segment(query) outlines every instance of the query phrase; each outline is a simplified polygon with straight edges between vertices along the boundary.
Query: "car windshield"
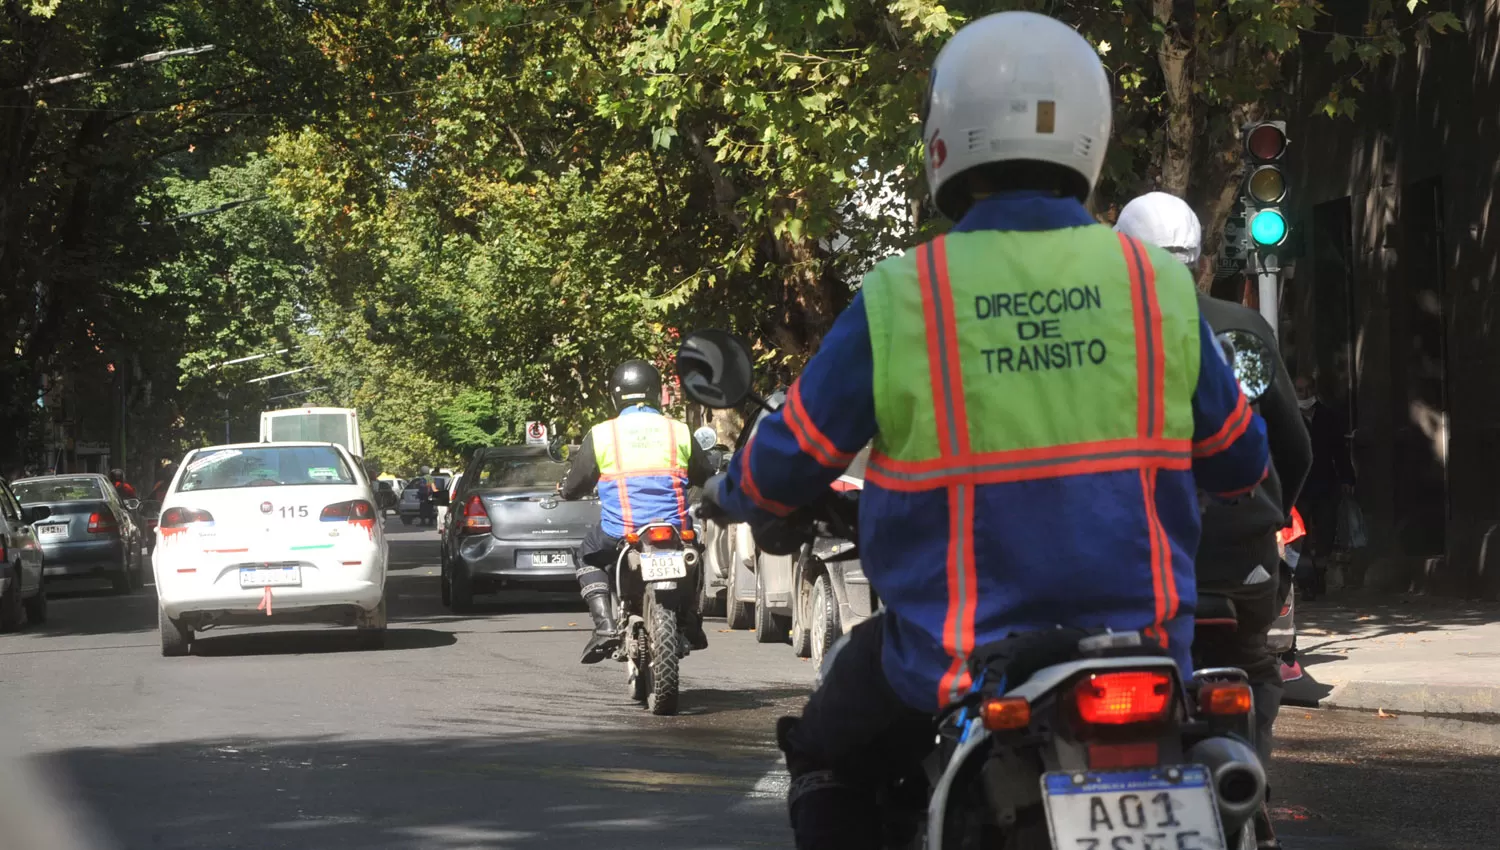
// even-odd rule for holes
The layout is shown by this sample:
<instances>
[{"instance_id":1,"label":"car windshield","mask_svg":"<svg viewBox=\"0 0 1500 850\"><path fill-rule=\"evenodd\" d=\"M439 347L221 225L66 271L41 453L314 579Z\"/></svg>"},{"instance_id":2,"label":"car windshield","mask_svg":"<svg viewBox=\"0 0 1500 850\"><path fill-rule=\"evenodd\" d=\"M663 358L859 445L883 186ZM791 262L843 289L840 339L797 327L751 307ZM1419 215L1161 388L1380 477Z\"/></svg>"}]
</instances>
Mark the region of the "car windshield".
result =
<instances>
[{"instance_id":1,"label":"car windshield","mask_svg":"<svg viewBox=\"0 0 1500 850\"><path fill-rule=\"evenodd\" d=\"M13 487L17 499L24 505L59 502L101 500L105 498L97 478L70 478L42 479L15 483Z\"/></svg>"},{"instance_id":2,"label":"car windshield","mask_svg":"<svg viewBox=\"0 0 1500 850\"><path fill-rule=\"evenodd\" d=\"M217 449L200 452L187 464L177 489L183 492L261 486L288 485L347 485L355 482L353 474L336 449L326 446L269 446L240 449Z\"/></svg>"},{"instance_id":3,"label":"car windshield","mask_svg":"<svg viewBox=\"0 0 1500 850\"><path fill-rule=\"evenodd\" d=\"M566 464L556 462L545 456L532 456L498 455L485 459L477 472L473 486L485 488L552 488L566 473Z\"/></svg>"}]
</instances>

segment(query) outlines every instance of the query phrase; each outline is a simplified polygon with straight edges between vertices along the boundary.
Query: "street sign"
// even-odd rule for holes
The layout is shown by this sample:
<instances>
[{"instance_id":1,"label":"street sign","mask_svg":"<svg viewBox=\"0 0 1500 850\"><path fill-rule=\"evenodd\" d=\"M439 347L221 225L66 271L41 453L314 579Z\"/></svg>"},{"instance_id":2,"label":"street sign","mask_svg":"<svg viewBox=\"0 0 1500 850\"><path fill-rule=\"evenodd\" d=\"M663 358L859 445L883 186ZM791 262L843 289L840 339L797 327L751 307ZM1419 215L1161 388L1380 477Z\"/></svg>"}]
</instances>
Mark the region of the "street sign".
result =
<instances>
[{"instance_id":1,"label":"street sign","mask_svg":"<svg viewBox=\"0 0 1500 850\"><path fill-rule=\"evenodd\" d=\"M544 423L537 421L528 421L526 424L526 441L527 445L544 446L548 444L547 433L547 428Z\"/></svg>"}]
</instances>

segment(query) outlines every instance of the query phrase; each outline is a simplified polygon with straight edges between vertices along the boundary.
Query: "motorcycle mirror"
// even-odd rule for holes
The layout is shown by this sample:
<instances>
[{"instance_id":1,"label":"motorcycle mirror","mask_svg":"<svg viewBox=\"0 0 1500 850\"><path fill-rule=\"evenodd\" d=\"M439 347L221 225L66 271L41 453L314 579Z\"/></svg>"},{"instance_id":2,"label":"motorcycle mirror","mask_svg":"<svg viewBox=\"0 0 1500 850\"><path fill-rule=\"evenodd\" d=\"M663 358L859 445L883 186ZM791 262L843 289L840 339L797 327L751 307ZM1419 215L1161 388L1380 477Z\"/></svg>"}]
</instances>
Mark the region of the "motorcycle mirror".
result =
<instances>
[{"instance_id":1,"label":"motorcycle mirror","mask_svg":"<svg viewBox=\"0 0 1500 850\"><path fill-rule=\"evenodd\" d=\"M1248 401L1253 404L1259 401L1269 389L1274 380L1275 372L1275 356L1267 342L1259 335L1251 331L1235 329L1217 333L1217 338L1224 352L1227 361L1231 366Z\"/></svg>"},{"instance_id":2,"label":"motorcycle mirror","mask_svg":"<svg viewBox=\"0 0 1500 850\"><path fill-rule=\"evenodd\" d=\"M715 409L736 408L750 398L753 379L753 364L748 347L736 337L722 330L708 329L691 333L683 340L676 358L676 365L684 393L693 401Z\"/></svg>"}]
</instances>

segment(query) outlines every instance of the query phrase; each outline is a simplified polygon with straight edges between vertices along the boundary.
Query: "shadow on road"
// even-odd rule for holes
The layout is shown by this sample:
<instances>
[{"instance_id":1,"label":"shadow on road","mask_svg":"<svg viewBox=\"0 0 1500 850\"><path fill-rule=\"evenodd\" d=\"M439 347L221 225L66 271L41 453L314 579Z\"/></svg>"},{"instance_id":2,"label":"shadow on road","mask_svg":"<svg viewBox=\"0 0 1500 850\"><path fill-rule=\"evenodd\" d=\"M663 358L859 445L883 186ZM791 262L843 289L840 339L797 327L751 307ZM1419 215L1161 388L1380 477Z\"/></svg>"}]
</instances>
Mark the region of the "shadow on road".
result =
<instances>
[{"instance_id":1,"label":"shadow on road","mask_svg":"<svg viewBox=\"0 0 1500 850\"><path fill-rule=\"evenodd\" d=\"M392 627L387 631L384 647L378 651L361 646L359 633L353 629L328 629L226 634L220 635L208 632L194 639L191 652L196 656L213 657L302 654L326 654L346 652L375 652L432 648L452 645L458 641L454 633L429 629Z\"/></svg>"},{"instance_id":2,"label":"shadow on road","mask_svg":"<svg viewBox=\"0 0 1500 850\"><path fill-rule=\"evenodd\" d=\"M294 850L428 848L528 848L608 845L612 850L789 846L781 789L755 791L776 761L766 753L705 753L657 749L635 737L579 730L560 737L532 734L499 737L364 741L254 739L180 742L125 748L77 748L42 757L67 801L87 805L100 832L118 848L169 850L210 847L275 848Z\"/></svg>"}]
</instances>

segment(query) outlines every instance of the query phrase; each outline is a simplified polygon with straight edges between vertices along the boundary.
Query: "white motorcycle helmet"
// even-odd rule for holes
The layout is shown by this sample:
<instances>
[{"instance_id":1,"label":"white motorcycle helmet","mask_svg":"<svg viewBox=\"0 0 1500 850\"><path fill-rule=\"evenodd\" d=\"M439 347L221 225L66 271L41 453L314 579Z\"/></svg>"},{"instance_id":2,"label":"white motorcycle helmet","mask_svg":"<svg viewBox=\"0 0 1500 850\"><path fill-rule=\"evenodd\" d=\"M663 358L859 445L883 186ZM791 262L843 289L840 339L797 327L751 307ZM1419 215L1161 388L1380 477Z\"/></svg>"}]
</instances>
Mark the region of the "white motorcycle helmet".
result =
<instances>
[{"instance_id":1,"label":"white motorcycle helmet","mask_svg":"<svg viewBox=\"0 0 1500 850\"><path fill-rule=\"evenodd\" d=\"M712 427L704 426L698 429L693 433L693 437L698 446L704 451L712 450L718 441L717 434Z\"/></svg>"},{"instance_id":2,"label":"white motorcycle helmet","mask_svg":"<svg viewBox=\"0 0 1500 850\"><path fill-rule=\"evenodd\" d=\"M1191 207L1182 199L1164 192L1152 192L1131 200L1121 211L1115 226L1116 231L1164 249L1191 268L1195 268L1201 254L1201 223Z\"/></svg>"},{"instance_id":3,"label":"white motorcycle helmet","mask_svg":"<svg viewBox=\"0 0 1500 850\"><path fill-rule=\"evenodd\" d=\"M927 182L940 212L954 221L967 209L971 199L954 180L975 167L1025 161L1053 164L1076 174L1079 178L1069 189L1081 200L1086 199L1099 178L1112 126L1112 105L1108 79L1095 48L1072 28L1056 19L1030 12L1011 11L989 15L964 26L945 45L935 60L923 115Z\"/></svg>"}]
</instances>

